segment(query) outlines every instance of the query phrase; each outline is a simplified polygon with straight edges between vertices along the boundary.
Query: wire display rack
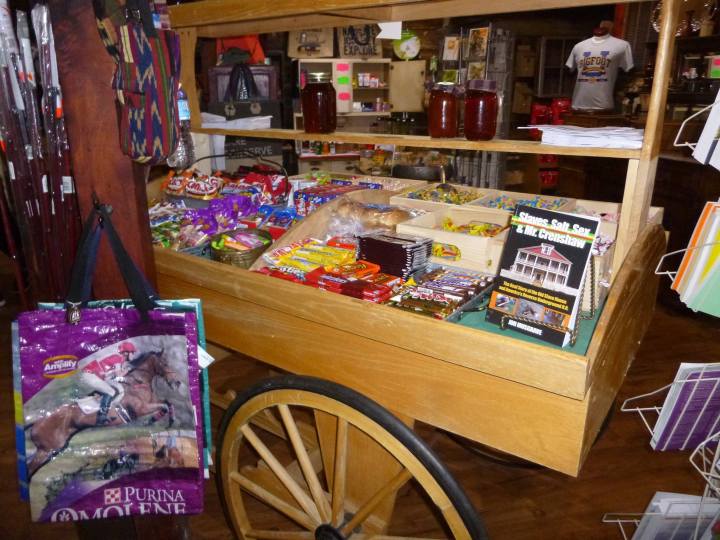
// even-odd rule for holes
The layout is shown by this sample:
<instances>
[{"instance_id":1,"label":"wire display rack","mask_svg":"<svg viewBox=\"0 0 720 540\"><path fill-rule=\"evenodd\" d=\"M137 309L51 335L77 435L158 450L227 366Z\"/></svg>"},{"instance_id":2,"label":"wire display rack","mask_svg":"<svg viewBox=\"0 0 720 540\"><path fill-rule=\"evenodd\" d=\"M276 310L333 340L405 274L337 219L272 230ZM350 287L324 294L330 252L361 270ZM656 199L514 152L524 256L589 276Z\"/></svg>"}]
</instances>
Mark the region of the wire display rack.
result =
<instances>
[{"instance_id":1,"label":"wire display rack","mask_svg":"<svg viewBox=\"0 0 720 540\"><path fill-rule=\"evenodd\" d=\"M657 494L644 513L608 513L602 518L603 523L616 523L624 540L651 540L656 538L666 540L711 540L713 526L720 516L720 477L718 444L720 435L720 364L682 364L678 371L677 379L668 385L648 393L629 398L622 403L621 412L637 412L651 437L651 444L655 450L692 450L689 460L694 469L702 476L705 485L702 495L668 494Z\"/></svg>"}]
</instances>

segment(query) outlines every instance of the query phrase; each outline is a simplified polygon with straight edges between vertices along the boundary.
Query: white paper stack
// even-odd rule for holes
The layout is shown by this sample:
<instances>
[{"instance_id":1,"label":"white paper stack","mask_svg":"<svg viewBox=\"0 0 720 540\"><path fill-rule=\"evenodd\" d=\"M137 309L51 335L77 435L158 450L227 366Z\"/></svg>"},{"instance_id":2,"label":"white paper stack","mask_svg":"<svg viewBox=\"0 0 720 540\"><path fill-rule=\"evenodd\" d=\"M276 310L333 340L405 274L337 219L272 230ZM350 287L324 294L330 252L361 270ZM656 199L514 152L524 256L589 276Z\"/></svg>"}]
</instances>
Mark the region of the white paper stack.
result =
<instances>
[{"instance_id":1,"label":"white paper stack","mask_svg":"<svg viewBox=\"0 0 720 540\"><path fill-rule=\"evenodd\" d=\"M550 145L577 147L620 148L627 149L639 149L642 145L644 130L627 127L598 127L594 128L564 125L535 125L519 128L522 129L537 129L542 131L542 143Z\"/></svg>"},{"instance_id":2,"label":"white paper stack","mask_svg":"<svg viewBox=\"0 0 720 540\"><path fill-rule=\"evenodd\" d=\"M205 112L201 112L202 128L219 129L225 129L252 130L269 129L271 125L272 116L256 116L243 118L239 118L232 120L226 120L225 117Z\"/></svg>"},{"instance_id":3,"label":"white paper stack","mask_svg":"<svg viewBox=\"0 0 720 540\"><path fill-rule=\"evenodd\" d=\"M663 492L656 492L652 500L646 509L632 540L681 540L693 538L697 529L699 539L710 540L712 524L716 521L720 508L720 501L710 497L704 500L698 496L683 494Z\"/></svg>"}]
</instances>

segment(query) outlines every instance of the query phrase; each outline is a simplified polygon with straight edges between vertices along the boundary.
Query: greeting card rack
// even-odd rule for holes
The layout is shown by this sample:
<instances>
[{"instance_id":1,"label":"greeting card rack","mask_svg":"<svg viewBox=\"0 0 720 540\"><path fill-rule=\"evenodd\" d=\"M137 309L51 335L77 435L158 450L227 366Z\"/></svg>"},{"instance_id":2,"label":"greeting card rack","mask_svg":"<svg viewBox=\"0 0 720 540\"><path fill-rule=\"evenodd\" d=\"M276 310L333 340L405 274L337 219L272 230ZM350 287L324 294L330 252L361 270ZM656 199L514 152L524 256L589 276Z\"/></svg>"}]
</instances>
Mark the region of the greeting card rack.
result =
<instances>
[{"instance_id":1,"label":"greeting card rack","mask_svg":"<svg viewBox=\"0 0 720 540\"><path fill-rule=\"evenodd\" d=\"M659 398L667 392L673 392L677 395L685 394L685 400L670 436L672 436L684 418L683 426L693 422L679 447L675 444L671 449L686 450L692 447L688 444L700 437L704 438L694 449L689 458L691 464L704 480L704 488L701 496L689 502L670 504L664 511L632 514L622 513L605 514L602 522L617 524L625 540L629 539L629 532L643 523L643 518L656 516L662 518L664 530L683 531L681 538L706 538L704 534L710 525L716 522L720 516L720 470L717 465L720 458L718 447L720 439L720 415L716 414L713 422L699 422L705 413L717 407L717 390L720 385L720 377L703 377L704 367L699 373L698 378L677 380L668 385L648 393L629 398L622 404L621 411L638 413L653 439L658 443L662 438L661 430L666 426L659 426L658 420L662 417L664 411L669 417L671 410L663 411L664 407L675 409L678 402L666 402L662 405L658 405ZM693 524L691 537L687 534L689 524ZM641 538L653 538L643 531Z\"/></svg>"}]
</instances>

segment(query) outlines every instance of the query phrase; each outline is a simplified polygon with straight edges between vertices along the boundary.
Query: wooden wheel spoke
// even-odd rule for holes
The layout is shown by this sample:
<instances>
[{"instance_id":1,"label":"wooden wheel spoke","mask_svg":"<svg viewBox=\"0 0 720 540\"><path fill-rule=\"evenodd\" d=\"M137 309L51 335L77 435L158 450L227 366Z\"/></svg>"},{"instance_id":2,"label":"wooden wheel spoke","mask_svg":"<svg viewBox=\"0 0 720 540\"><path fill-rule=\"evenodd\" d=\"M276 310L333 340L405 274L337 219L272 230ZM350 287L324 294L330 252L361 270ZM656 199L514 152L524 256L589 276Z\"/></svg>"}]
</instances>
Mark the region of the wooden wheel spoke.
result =
<instances>
[{"instance_id":1,"label":"wooden wheel spoke","mask_svg":"<svg viewBox=\"0 0 720 540\"><path fill-rule=\"evenodd\" d=\"M322 523L317 508L310 497L290 475L285 468L259 438L248 424L244 424L240 429L243 434L256 451L269 467L306 513L314 522L316 526Z\"/></svg>"},{"instance_id":2,"label":"wooden wheel spoke","mask_svg":"<svg viewBox=\"0 0 720 540\"><path fill-rule=\"evenodd\" d=\"M344 503L346 487L347 459L348 427L348 423L344 418L338 417L337 424L333 481L332 496L332 525L336 527L340 526L344 520Z\"/></svg>"},{"instance_id":3,"label":"wooden wheel spoke","mask_svg":"<svg viewBox=\"0 0 720 540\"><path fill-rule=\"evenodd\" d=\"M357 511L353 517L347 524L343 526L341 531L343 535L347 536L366 519L367 519L386 497L400 489L412 476L408 469L403 469L379 490Z\"/></svg>"},{"instance_id":4,"label":"wooden wheel spoke","mask_svg":"<svg viewBox=\"0 0 720 540\"><path fill-rule=\"evenodd\" d=\"M316 528L317 523L307 515L284 501L261 486L240 473L234 471L229 474L231 480L237 483L243 488L256 497L278 511L307 529L312 531Z\"/></svg>"},{"instance_id":5,"label":"wooden wheel spoke","mask_svg":"<svg viewBox=\"0 0 720 540\"><path fill-rule=\"evenodd\" d=\"M329 523L331 519L331 513L330 506L326 497L326 493L323 489L316 474L307 451L305 447L296 423L288 406L283 403L277 406L298 460L301 469L321 518L324 523Z\"/></svg>"}]
</instances>

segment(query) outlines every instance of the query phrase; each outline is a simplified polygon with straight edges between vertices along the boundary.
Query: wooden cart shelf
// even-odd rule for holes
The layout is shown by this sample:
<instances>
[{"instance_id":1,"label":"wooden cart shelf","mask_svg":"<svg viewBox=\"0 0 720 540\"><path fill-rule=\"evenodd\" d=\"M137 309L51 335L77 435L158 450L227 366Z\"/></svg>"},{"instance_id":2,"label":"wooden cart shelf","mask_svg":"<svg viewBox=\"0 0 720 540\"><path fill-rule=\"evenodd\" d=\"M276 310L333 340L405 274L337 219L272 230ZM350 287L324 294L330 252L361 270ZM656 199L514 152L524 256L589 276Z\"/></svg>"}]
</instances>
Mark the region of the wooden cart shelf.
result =
<instances>
[{"instance_id":1,"label":"wooden cart shelf","mask_svg":"<svg viewBox=\"0 0 720 540\"><path fill-rule=\"evenodd\" d=\"M534 154L558 154L574 156L631 159L639 159L641 151L637 149L570 147L549 145L533 141L495 139L487 141L471 141L459 138L439 139L423 136L344 132L339 131L327 134L307 133L303 130L289 129L241 130L231 130L208 128L193 128L193 131L209 134L247 137L309 141L321 141L366 144L382 144L439 149L451 149ZM366 113L370 115L376 115L376 113Z\"/></svg>"}]
</instances>

